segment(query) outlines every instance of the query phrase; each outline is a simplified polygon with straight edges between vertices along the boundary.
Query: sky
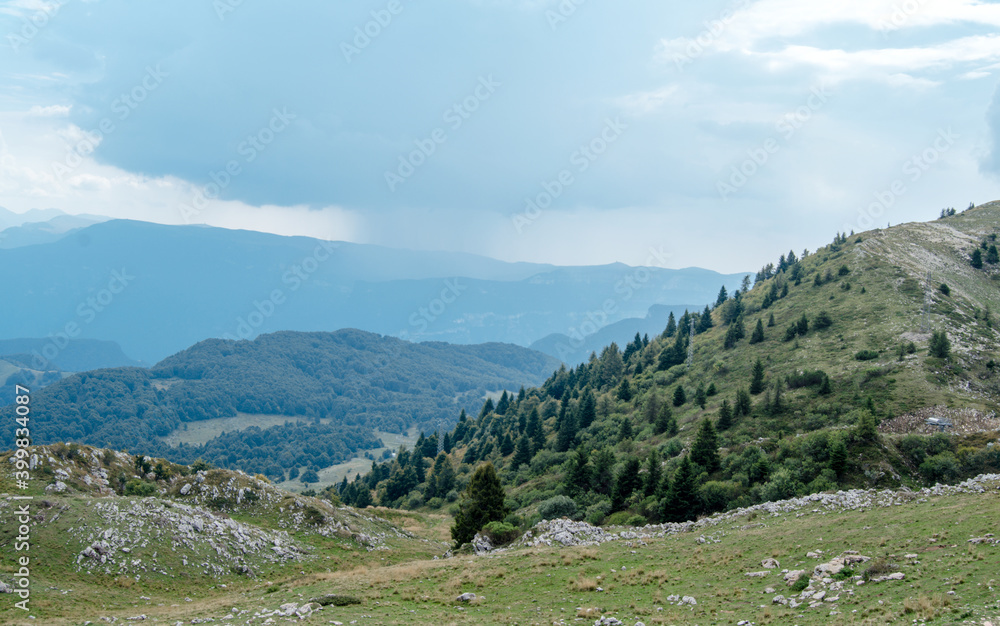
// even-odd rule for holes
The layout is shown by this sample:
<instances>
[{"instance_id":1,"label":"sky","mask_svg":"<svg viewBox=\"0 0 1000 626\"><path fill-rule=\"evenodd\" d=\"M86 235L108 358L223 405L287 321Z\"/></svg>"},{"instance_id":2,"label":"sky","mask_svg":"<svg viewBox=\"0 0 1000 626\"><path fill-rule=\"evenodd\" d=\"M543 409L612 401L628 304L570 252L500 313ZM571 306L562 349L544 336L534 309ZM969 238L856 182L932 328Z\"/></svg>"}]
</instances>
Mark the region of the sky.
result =
<instances>
[{"instance_id":1,"label":"sky","mask_svg":"<svg viewBox=\"0 0 1000 626\"><path fill-rule=\"evenodd\" d=\"M1000 4L975 0L841 0L833 4L802 0L738 0L726 2L555 0L385 0L265 2L218 0L147 2L116 0L0 0L0 206L20 213L38 207L172 224L206 224L416 249L466 251L506 260L578 265L617 262L648 266L652 251L670 267L699 266L724 272L753 271L789 249L818 248L842 232L935 218L941 209L1000 199L1000 104L998 98Z\"/></svg>"}]
</instances>

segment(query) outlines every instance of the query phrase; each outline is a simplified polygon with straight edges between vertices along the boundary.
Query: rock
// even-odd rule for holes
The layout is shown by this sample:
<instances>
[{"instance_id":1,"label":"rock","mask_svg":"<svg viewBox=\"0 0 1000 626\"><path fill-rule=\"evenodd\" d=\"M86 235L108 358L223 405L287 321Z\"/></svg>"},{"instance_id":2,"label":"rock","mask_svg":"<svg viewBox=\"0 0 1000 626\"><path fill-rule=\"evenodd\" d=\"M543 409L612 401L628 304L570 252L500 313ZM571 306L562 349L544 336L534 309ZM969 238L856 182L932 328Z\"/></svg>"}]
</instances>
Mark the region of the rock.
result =
<instances>
[{"instance_id":1,"label":"rock","mask_svg":"<svg viewBox=\"0 0 1000 626\"><path fill-rule=\"evenodd\" d=\"M190 483L187 483L181 487L180 492L179 490L180 495L187 495L191 492L192 486Z\"/></svg>"},{"instance_id":2,"label":"rock","mask_svg":"<svg viewBox=\"0 0 1000 626\"><path fill-rule=\"evenodd\" d=\"M816 602L821 601L822 601L826 595L826 590L822 590L818 592L814 594L813 593L812 600Z\"/></svg>"},{"instance_id":3,"label":"rock","mask_svg":"<svg viewBox=\"0 0 1000 626\"><path fill-rule=\"evenodd\" d=\"M295 610L295 614L302 618L306 617L314 611L319 609L322 607L317 603L310 602L303 605Z\"/></svg>"},{"instance_id":4,"label":"rock","mask_svg":"<svg viewBox=\"0 0 1000 626\"><path fill-rule=\"evenodd\" d=\"M772 558L766 558L761 562L761 566L767 569L776 569L780 567L779 563L776 559Z\"/></svg>"},{"instance_id":5,"label":"rock","mask_svg":"<svg viewBox=\"0 0 1000 626\"><path fill-rule=\"evenodd\" d=\"M625 626L623 622L618 619L613 617L606 616L598 619L594 622L594 626Z\"/></svg>"},{"instance_id":6,"label":"rock","mask_svg":"<svg viewBox=\"0 0 1000 626\"><path fill-rule=\"evenodd\" d=\"M767 571L759 571L755 572L749 572L745 573L745 576L750 577L765 577L771 572Z\"/></svg>"},{"instance_id":7,"label":"rock","mask_svg":"<svg viewBox=\"0 0 1000 626\"><path fill-rule=\"evenodd\" d=\"M902 572L895 572L885 576L877 577L870 580L874 583L889 581L900 580L905 580L905 574Z\"/></svg>"},{"instance_id":8,"label":"rock","mask_svg":"<svg viewBox=\"0 0 1000 626\"><path fill-rule=\"evenodd\" d=\"M54 492L59 493L65 492L68 488L64 482L60 481L57 481L54 483L46 486L45 490Z\"/></svg>"},{"instance_id":9,"label":"rock","mask_svg":"<svg viewBox=\"0 0 1000 626\"><path fill-rule=\"evenodd\" d=\"M795 570L787 572L784 576L784 579L789 586L793 584L804 574L805 574L805 570Z\"/></svg>"},{"instance_id":10,"label":"rock","mask_svg":"<svg viewBox=\"0 0 1000 626\"><path fill-rule=\"evenodd\" d=\"M456 598L456 601L465 602L470 602L476 599L477 597L475 593L467 592L460 595Z\"/></svg>"},{"instance_id":11,"label":"rock","mask_svg":"<svg viewBox=\"0 0 1000 626\"><path fill-rule=\"evenodd\" d=\"M477 533L471 541L472 546L476 554L479 555L488 553L494 549L489 537Z\"/></svg>"},{"instance_id":12,"label":"rock","mask_svg":"<svg viewBox=\"0 0 1000 626\"><path fill-rule=\"evenodd\" d=\"M807 558L821 558L822 553L821 549L816 551L811 551L806 554Z\"/></svg>"},{"instance_id":13,"label":"rock","mask_svg":"<svg viewBox=\"0 0 1000 626\"><path fill-rule=\"evenodd\" d=\"M1 582L0 583L0 593L13 593L13 591L11 587L5 583Z\"/></svg>"},{"instance_id":14,"label":"rock","mask_svg":"<svg viewBox=\"0 0 1000 626\"><path fill-rule=\"evenodd\" d=\"M297 603L287 603L280 606L278 610L278 613L284 616L289 617L293 615L298 607Z\"/></svg>"},{"instance_id":15,"label":"rock","mask_svg":"<svg viewBox=\"0 0 1000 626\"><path fill-rule=\"evenodd\" d=\"M787 605L790 602L782 595L777 595L772 598L772 603L775 604Z\"/></svg>"},{"instance_id":16,"label":"rock","mask_svg":"<svg viewBox=\"0 0 1000 626\"><path fill-rule=\"evenodd\" d=\"M693 606L697 605L697 602L695 598L691 596L683 596L678 604L681 605L687 604Z\"/></svg>"},{"instance_id":17,"label":"rock","mask_svg":"<svg viewBox=\"0 0 1000 626\"><path fill-rule=\"evenodd\" d=\"M772 587L766 587L763 593L766 594L771 594L775 593L776 590Z\"/></svg>"}]
</instances>

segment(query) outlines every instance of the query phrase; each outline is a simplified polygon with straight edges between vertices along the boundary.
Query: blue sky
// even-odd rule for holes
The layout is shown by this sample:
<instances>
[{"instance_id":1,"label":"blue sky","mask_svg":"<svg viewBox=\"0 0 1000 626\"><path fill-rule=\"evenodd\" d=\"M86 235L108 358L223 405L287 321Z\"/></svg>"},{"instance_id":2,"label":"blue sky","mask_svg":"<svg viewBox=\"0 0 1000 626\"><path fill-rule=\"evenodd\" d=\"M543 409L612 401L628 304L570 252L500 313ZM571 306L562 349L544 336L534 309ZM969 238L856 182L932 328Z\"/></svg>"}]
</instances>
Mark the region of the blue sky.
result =
<instances>
[{"instance_id":1,"label":"blue sky","mask_svg":"<svg viewBox=\"0 0 1000 626\"><path fill-rule=\"evenodd\" d=\"M994 149L1000 128L996 78L1000 64L1000 4L966 0L848 0L832 3L781 0L687 3L641 0L613 3L590 0L476 0L259 3L218 0L153 2L0 0L0 205L18 212L40 207L172 223L200 223L413 248L470 251L504 259L574 264L647 263L651 249L666 252L670 267L700 266L727 272L755 269L783 251L821 246L838 230L932 218L941 210L1000 198L1000 157Z\"/></svg>"}]
</instances>

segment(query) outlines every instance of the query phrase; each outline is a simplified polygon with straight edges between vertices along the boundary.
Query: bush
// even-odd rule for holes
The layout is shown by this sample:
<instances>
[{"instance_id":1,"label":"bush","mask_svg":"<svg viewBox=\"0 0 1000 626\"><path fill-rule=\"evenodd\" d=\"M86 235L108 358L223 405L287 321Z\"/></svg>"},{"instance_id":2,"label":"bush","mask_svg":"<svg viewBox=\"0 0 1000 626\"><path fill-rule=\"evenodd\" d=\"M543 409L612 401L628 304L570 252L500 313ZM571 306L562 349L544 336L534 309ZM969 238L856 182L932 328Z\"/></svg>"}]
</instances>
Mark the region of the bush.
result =
<instances>
[{"instance_id":1,"label":"bush","mask_svg":"<svg viewBox=\"0 0 1000 626\"><path fill-rule=\"evenodd\" d=\"M772 479L763 486L761 492L762 498L766 501L775 501L792 498L796 496L805 489L802 483L796 480L788 470L782 468L773 473Z\"/></svg>"},{"instance_id":2,"label":"bush","mask_svg":"<svg viewBox=\"0 0 1000 626\"><path fill-rule=\"evenodd\" d=\"M959 469L956 457L952 452L947 451L935 455L928 458L919 466L920 472L930 480L936 482L949 482L959 478Z\"/></svg>"},{"instance_id":3,"label":"bush","mask_svg":"<svg viewBox=\"0 0 1000 626\"><path fill-rule=\"evenodd\" d=\"M706 512L713 512L725 510L729 504L739 496L741 491L739 486L731 482L714 481L710 481L701 486L700 493L703 507Z\"/></svg>"},{"instance_id":4,"label":"bush","mask_svg":"<svg viewBox=\"0 0 1000 626\"><path fill-rule=\"evenodd\" d=\"M819 330L824 329L829 327L833 324L833 320L827 311L821 311L816 318L813 323L814 329Z\"/></svg>"},{"instance_id":5,"label":"bush","mask_svg":"<svg viewBox=\"0 0 1000 626\"><path fill-rule=\"evenodd\" d=\"M314 602L323 606L327 606L331 605L336 606L343 606L356 604L360 604L361 600L356 597L338 594L329 594L322 596L313 598L308 602Z\"/></svg>"},{"instance_id":6,"label":"bush","mask_svg":"<svg viewBox=\"0 0 1000 626\"><path fill-rule=\"evenodd\" d=\"M642 515L636 514L629 517L626 521L625 525L635 527L639 527L647 525L648 522L646 517Z\"/></svg>"},{"instance_id":7,"label":"bush","mask_svg":"<svg viewBox=\"0 0 1000 626\"><path fill-rule=\"evenodd\" d=\"M611 504L610 500L605 499L588 507L585 514L587 522L593 525L600 525L611 510Z\"/></svg>"},{"instance_id":8,"label":"bush","mask_svg":"<svg viewBox=\"0 0 1000 626\"><path fill-rule=\"evenodd\" d=\"M496 521L491 521L482 530L482 534L489 538L493 546L500 546L508 544L517 539L520 535L519 529L515 526L506 522Z\"/></svg>"},{"instance_id":9,"label":"bush","mask_svg":"<svg viewBox=\"0 0 1000 626\"><path fill-rule=\"evenodd\" d=\"M883 558L879 558L872 561L867 569L862 574L863 579L867 582L870 582L872 578L886 575L895 571L897 567L894 562L890 562Z\"/></svg>"},{"instance_id":10,"label":"bush","mask_svg":"<svg viewBox=\"0 0 1000 626\"><path fill-rule=\"evenodd\" d=\"M870 350L861 350L855 354L855 359L861 361L865 361L877 359L879 355L878 351Z\"/></svg>"},{"instance_id":11,"label":"bush","mask_svg":"<svg viewBox=\"0 0 1000 626\"><path fill-rule=\"evenodd\" d=\"M627 524L627 520L633 515L627 511L618 511L606 518L603 525L612 526L621 526Z\"/></svg>"},{"instance_id":12,"label":"bush","mask_svg":"<svg viewBox=\"0 0 1000 626\"><path fill-rule=\"evenodd\" d=\"M574 500L564 495L557 495L539 504L538 510L543 519L551 519L565 517L571 518L577 514L578 510L578 506Z\"/></svg>"},{"instance_id":13,"label":"bush","mask_svg":"<svg viewBox=\"0 0 1000 626\"><path fill-rule=\"evenodd\" d=\"M789 388L794 389L804 387L808 387L821 385L827 374L821 370L810 371L806 370L799 374L791 374L786 379Z\"/></svg>"},{"instance_id":14,"label":"bush","mask_svg":"<svg viewBox=\"0 0 1000 626\"><path fill-rule=\"evenodd\" d=\"M941 293L946 296L950 296L951 291L949 286L945 283L942 283L938 288Z\"/></svg>"},{"instance_id":15,"label":"bush","mask_svg":"<svg viewBox=\"0 0 1000 626\"><path fill-rule=\"evenodd\" d=\"M125 486L125 495L132 495L146 497L154 495L156 492L156 486L152 483L146 482L139 479L130 479Z\"/></svg>"},{"instance_id":16,"label":"bush","mask_svg":"<svg viewBox=\"0 0 1000 626\"><path fill-rule=\"evenodd\" d=\"M792 584L791 589L792 593L799 593L803 591L809 584L810 578L807 574L801 574L797 580Z\"/></svg>"}]
</instances>

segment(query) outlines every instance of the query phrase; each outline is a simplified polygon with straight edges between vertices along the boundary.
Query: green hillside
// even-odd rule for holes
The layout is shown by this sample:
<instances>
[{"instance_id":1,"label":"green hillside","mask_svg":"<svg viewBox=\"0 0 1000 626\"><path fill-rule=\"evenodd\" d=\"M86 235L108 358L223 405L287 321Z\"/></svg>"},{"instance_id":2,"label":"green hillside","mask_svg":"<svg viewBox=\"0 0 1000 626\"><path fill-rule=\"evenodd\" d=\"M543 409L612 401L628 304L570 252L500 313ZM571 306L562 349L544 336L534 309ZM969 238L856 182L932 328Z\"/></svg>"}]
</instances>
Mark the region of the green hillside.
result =
<instances>
[{"instance_id":1,"label":"green hillside","mask_svg":"<svg viewBox=\"0 0 1000 626\"><path fill-rule=\"evenodd\" d=\"M576 369L561 369L540 387L487 405L442 437L446 455L436 458L437 434L339 490L344 501L411 508L462 510L458 499L476 465L491 461L507 491L508 523L525 529L544 515L567 515L595 523L679 521L714 511L843 487L897 487L948 482L1000 468L1000 446L988 445L1000 435L997 312L1000 308L1000 265L996 261L996 236L1000 228L1000 203L992 203L928 223L913 223L857 234L838 234L831 244L816 252L791 252L761 271L751 289L721 296L712 308L684 315L657 337L637 337L622 350L613 344ZM952 420L950 432L937 434L923 421L932 415ZM691 324L695 329L691 365L687 365ZM980 249L981 267L973 267L973 251Z\"/></svg>"},{"instance_id":2,"label":"green hillside","mask_svg":"<svg viewBox=\"0 0 1000 626\"><path fill-rule=\"evenodd\" d=\"M31 394L32 411L44 417L33 424L33 443L76 442L154 454L189 463L200 457L219 465L283 478L286 472L309 468L317 470L348 459L361 450L382 447L371 429L399 432L453 423L460 409L479 405L488 392L540 383L558 362L543 354L508 344L461 346L430 342L417 344L356 330L344 330L333 333L278 332L251 341L206 340L147 369L130 367L97 370L73 375ZM288 416L287 423L222 433L201 446L167 446L162 439L194 422L239 415ZM8 406L0 414L13 420L13 406ZM3 439L12 445L12 430Z\"/></svg>"}]
</instances>

